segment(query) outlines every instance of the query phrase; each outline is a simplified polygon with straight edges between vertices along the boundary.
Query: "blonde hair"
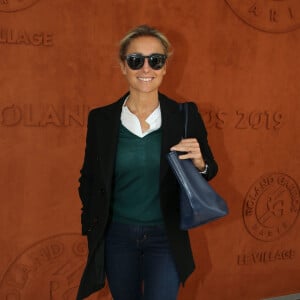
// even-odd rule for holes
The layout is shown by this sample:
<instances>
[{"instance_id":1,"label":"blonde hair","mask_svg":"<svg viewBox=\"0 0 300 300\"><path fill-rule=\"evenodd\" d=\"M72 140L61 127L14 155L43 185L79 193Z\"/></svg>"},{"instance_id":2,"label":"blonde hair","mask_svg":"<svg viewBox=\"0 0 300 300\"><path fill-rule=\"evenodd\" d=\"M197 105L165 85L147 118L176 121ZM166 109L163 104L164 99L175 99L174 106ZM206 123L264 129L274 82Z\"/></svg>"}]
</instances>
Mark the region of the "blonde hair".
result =
<instances>
[{"instance_id":1,"label":"blonde hair","mask_svg":"<svg viewBox=\"0 0 300 300\"><path fill-rule=\"evenodd\" d=\"M121 61L125 60L126 53L131 41L139 37L148 36L157 38L161 43L164 49L164 53L168 58L171 54L171 45L169 41L165 35L156 29L147 25L141 25L135 28L134 28L127 33L120 42L119 45L119 58Z\"/></svg>"}]
</instances>

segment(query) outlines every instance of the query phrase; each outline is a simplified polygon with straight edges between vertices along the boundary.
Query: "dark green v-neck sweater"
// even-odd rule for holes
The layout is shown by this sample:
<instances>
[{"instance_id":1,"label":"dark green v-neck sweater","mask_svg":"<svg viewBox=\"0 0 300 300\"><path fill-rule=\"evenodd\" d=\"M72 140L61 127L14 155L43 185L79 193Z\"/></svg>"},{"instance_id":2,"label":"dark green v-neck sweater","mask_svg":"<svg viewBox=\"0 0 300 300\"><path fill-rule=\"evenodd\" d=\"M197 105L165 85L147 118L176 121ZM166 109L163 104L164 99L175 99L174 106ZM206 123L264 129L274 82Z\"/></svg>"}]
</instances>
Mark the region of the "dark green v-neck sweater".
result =
<instances>
[{"instance_id":1,"label":"dark green v-neck sweater","mask_svg":"<svg viewBox=\"0 0 300 300\"><path fill-rule=\"evenodd\" d=\"M159 189L160 160L161 138L161 129L153 132L141 138L132 133L121 124L120 128L115 168L113 201L112 204L112 215L113 221L122 223L143 224L147 225L158 224L163 222L160 206Z\"/></svg>"}]
</instances>

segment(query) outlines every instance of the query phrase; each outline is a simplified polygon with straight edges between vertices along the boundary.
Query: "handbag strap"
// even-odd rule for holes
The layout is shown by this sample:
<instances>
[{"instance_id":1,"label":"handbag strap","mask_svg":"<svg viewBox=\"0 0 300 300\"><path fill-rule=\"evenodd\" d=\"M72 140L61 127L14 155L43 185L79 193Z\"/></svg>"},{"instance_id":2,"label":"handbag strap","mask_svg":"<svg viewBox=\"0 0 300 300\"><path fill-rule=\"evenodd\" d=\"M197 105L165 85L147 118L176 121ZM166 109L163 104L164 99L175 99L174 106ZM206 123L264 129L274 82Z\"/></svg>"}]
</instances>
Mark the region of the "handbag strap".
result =
<instances>
[{"instance_id":1,"label":"handbag strap","mask_svg":"<svg viewBox=\"0 0 300 300\"><path fill-rule=\"evenodd\" d=\"M187 138L187 134L188 120L188 102L184 102L186 103L180 103L179 106L180 111L183 113L184 125L184 137L182 138Z\"/></svg>"}]
</instances>

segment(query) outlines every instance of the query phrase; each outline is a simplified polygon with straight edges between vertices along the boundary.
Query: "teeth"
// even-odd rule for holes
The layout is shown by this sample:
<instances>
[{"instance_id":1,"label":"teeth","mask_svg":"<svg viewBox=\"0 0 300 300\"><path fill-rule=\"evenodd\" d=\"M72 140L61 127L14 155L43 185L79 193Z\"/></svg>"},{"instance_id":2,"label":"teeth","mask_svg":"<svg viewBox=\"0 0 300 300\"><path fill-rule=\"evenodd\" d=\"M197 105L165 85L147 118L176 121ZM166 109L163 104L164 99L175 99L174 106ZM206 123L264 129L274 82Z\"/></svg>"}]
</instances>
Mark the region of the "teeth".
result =
<instances>
[{"instance_id":1,"label":"teeth","mask_svg":"<svg viewBox=\"0 0 300 300\"><path fill-rule=\"evenodd\" d=\"M145 82L148 82L152 80L152 78L139 78L137 79L141 80Z\"/></svg>"}]
</instances>

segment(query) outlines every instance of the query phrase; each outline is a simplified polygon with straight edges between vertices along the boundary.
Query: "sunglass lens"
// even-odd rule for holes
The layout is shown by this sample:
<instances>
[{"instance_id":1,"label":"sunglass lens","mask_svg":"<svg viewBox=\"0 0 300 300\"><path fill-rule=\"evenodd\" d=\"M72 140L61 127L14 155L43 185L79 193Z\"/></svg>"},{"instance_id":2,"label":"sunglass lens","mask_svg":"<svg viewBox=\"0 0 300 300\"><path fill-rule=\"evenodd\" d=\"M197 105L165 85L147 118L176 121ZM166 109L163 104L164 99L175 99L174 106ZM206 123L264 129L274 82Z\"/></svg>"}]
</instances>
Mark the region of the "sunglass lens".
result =
<instances>
[{"instance_id":1,"label":"sunglass lens","mask_svg":"<svg viewBox=\"0 0 300 300\"><path fill-rule=\"evenodd\" d=\"M144 64L144 60L145 58L141 55L131 55L127 56L127 63L130 68L134 70L136 70L140 69L143 65Z\"/></svg>"},{"instance_id":2,"label":"sunglass lens","mask_svg":"<svg viewBox=\"0 0 300 300\"><path fill-rule=\"evenodd\" d=\"M157 70L161 69L164 65L165 64L166 56L161 54L154 54L149 57L149 64L153 69Z\"/></svg>"}]
</instances>

